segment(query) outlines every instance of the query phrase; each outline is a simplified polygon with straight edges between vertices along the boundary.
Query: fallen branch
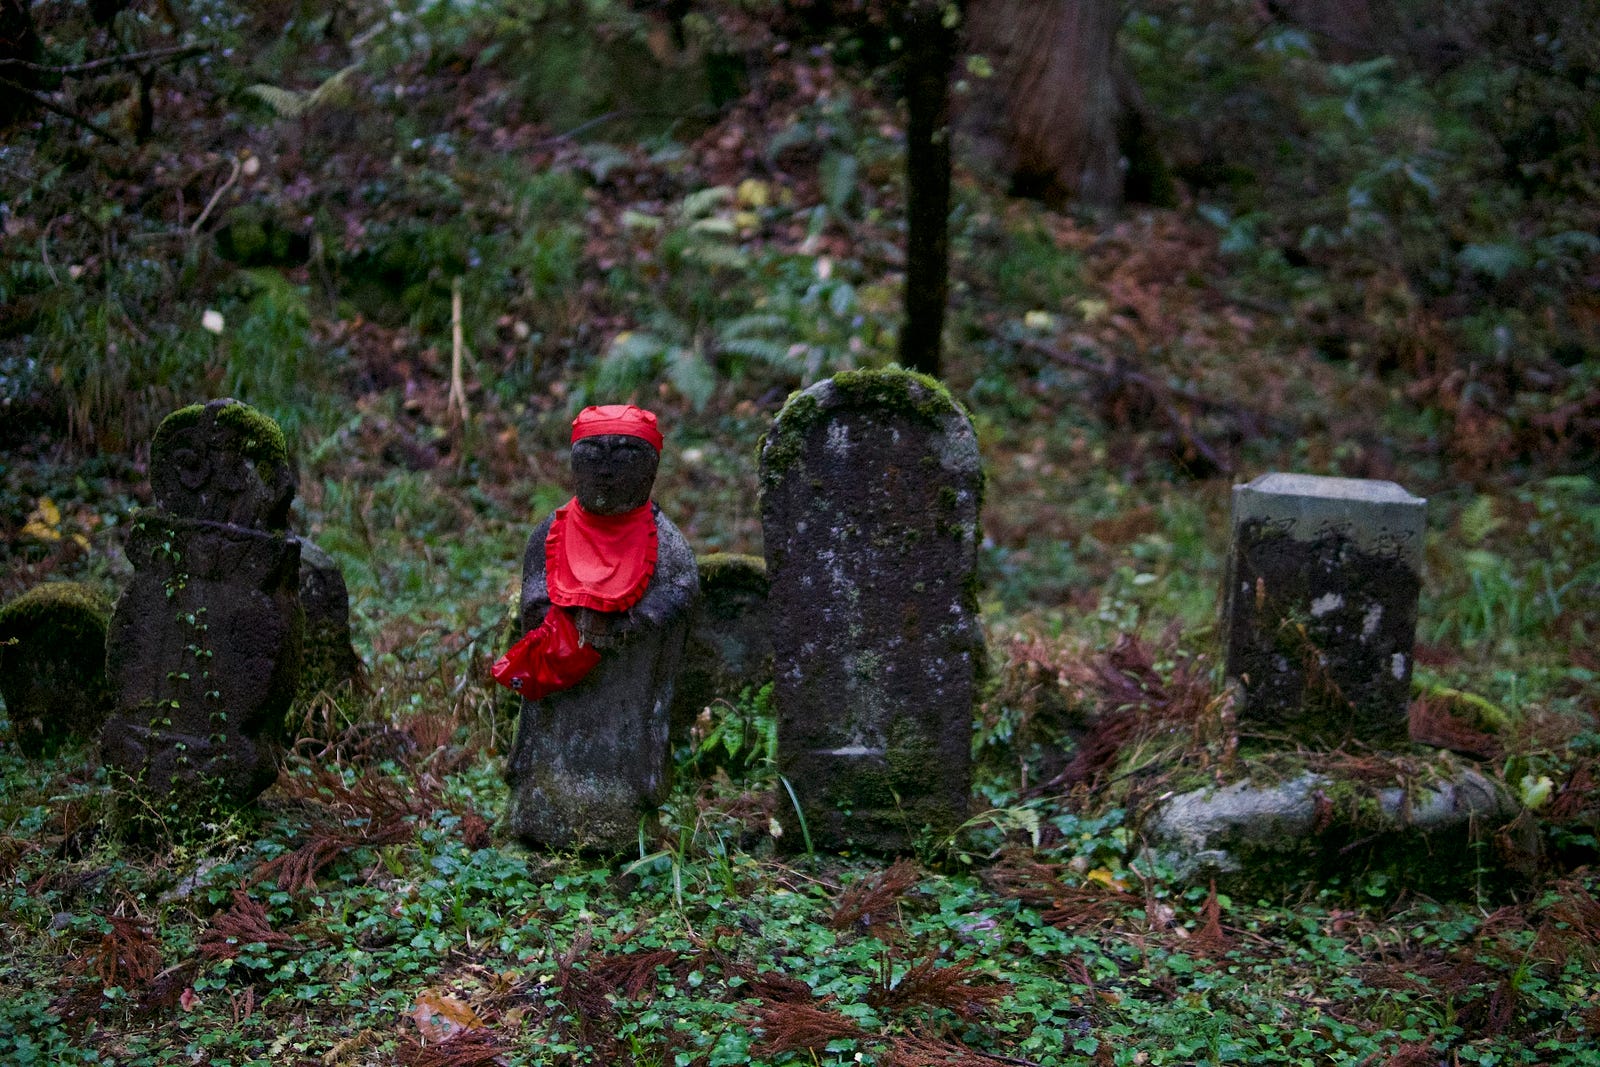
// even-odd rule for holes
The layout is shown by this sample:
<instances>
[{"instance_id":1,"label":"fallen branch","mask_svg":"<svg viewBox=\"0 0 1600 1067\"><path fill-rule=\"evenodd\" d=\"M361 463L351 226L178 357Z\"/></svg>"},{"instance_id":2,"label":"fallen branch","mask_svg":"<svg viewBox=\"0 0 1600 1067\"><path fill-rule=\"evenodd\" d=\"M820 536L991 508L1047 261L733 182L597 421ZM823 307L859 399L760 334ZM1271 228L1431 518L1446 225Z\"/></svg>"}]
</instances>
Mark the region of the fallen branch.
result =
<instances>
[{"instance_id":1,"label":"fallen branch","mask_svg":"<svg viewBox=\"0 0 1600 1067\"><path fill-rule=\"evenodd\" d=\"M197 236L201 228L218 202L235 183L239 177L242 170L242 166L238 158L231 159L232 170L227 180L215 191L194 223L189 229L190 237Z\"/></svg>"},{"instance_id":2,"label":"fallen branch","mask_svg":"<svg viewBox=\"0 0 1600 1067\"><path fill-rule=\"evenodd\" d=\"M62 105L56 103L45 95L5 78L0 78L0 86L13 91L27 98L46 110L65 118L80 127L113 144L121 144L121 139L111 132L93 123Z\"/></svg>"},{"instance_id":3,"label":"fallen branch","mask_svg":"<svg viewBox=\"0 0 1600 1067\"><path fill-rule=\"evenodd\" d=\"M15 67L41 74L63 77L74 77L123 66L138 66L147 62L158 63L171 61L209 52L213 46L208 43L168 47L110 57L78 64L55 66L38 64L18 58L0 58L0 68Z\"/></svg>"},{"instance_id":4,"label":"fallen branch","mask_svg":"<svg viewBox=\"0 0 1600 1067\"><path fill-rule=\"evenodd\" d=\"M1113 381L1128 382L1142 386L1158 397L1167 396L1207 411L1230 415L1244 422L1262 425L1277 433L1291 433L1296 429L1283 420L1246 407L1211 397L1190 389L1172 386L1120 363L1108 364L1073 353L1035 339L1025 338L1021 344L1066 365Z\"/></svg>"}]
</instances>

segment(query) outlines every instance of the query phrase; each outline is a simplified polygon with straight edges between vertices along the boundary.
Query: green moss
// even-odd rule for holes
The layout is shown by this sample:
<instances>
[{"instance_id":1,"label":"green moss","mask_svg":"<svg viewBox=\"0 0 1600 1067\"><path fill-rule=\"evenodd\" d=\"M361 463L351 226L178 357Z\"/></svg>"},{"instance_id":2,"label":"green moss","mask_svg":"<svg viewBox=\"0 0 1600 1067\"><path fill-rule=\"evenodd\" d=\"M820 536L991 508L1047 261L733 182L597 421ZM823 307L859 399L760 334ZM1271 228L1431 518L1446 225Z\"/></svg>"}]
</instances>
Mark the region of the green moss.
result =
<instances>
[{"instance_id":1,"label":"green moss","mask_svg":"<svg viewBox=\"0 0 1600 1067\"><path fill-rule=\"evenodd\" d=\"M1498 705L1479 695L1448 687L1413 683L1413 696L1424 699L1444 708L1453 717L1481 732L1499 734L1509 730L1513 724L1512 715Z\"/></svg>"},{"instance_id":2,"label":"green moss","mask_svg":"<svg viewBox=\"0 0 1600 1067\"><path fill-rule=\"evenodd\" d=\"M765 561L759 556L734 553L711 553L697 558L697 566L702 587L722 586L745 587L765 592L767 588L767 570Z\"/></svg>"},{"instance_id":3,"label":"green moss","mask_svg":"<svg viewBox=\"0 0 1600 1067\"><path fill-rule=\"evenodd\" d=\"M865 407L900 416L937 430L952 413L968 417L964 408L939 380L892 364L884 368L842 372L827 380L835 396L826 409L818 398L817 385L789 396L759 454L762 486L769 489L800 457L806 436L832 409Z\"/></svg>"},{"instance_id":4,"label":"green moss","mask_svg":"<svg viewBox=\"0 0 1600 1067\"><path fill-rule=\"evenodd\" d=\"M57 640L74 644L96 640L103 645L111 611L111 604L97 588L75 582L52 582L30 589L0 609L0 639L15 637L35 637L52 644Z\"/></svg>"},{"instance_id":5,"label":"green moss","mask_svg":"<svg viewBox=\"0 0 1600 1067\"><path fill-rule=\"evenodd\" d=\"M276 480L269 472L268 468L289 466L289 455L286 440L280 427L273 419L250 406L228 398L204 404L192 404L174 411L163 420L153 437L152 452L158 454L168 447L171 438L180 432L197 425L209 411L217 423L237 434L241 440L241 453L256 463L264 481L270 483Z\"/></svg>"},{"instance_id":6,"label":"green moss","mask_svg":"<svg viewBox=\"0 0 1600 1067\"><path fill-rule=\"evenodd\" d=\"M215 417L218 423L231 429L242 437L241 450L245 456L264 466L288 466L290 461L285 436L276 421L251 406L235 401L223 405L217 409Z\"/></svg>"},{"instance_id":7,"label":"green moss","mask_svg":"<svg viewBox=\"0 0 1600 1067\"><path fill-rule=\"evenodd\" d=\"M152 454L160 454L168 447L170 438L182 431L198 424L205 413L206 405L197 403L177 409L164 418L158 427L152 441Z\"/></svg>"}]
</instances>

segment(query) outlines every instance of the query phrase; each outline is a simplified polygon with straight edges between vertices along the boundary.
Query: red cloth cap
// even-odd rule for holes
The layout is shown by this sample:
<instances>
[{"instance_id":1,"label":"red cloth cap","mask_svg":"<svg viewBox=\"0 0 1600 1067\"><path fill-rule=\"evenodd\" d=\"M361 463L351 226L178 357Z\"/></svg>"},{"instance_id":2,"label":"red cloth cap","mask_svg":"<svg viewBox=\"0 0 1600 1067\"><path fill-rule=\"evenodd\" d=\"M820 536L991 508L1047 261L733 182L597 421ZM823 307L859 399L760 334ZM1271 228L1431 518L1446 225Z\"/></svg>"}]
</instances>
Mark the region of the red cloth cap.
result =
<instances>
[{"instance_id":1,"label":"red cloth cap","mask_svg":"<svg viewBox=\"0 0 1600 1067\"><path fill-rule=\"evenodd\" d=\"M574 420L571 439L574 443L583 438L597 435L618 434L637 437L647 441L659 452L663 447L664 439L658 427L656 414L634 406L618 404L593 406L584 409Z\"/></svg>"}]
</instances>

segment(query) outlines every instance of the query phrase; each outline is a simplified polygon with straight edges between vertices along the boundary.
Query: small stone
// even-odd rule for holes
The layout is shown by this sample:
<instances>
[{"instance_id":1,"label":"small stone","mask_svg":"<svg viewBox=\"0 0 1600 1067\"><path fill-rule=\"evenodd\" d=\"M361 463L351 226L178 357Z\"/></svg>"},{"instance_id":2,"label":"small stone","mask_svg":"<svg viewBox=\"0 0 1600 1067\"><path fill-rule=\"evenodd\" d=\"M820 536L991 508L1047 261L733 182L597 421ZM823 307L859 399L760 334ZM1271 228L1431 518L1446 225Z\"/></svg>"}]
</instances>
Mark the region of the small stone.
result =
<instances>
[{"instance_id":1,"label":"small stone","mask_svg":"<svg viewBox=\"0 0 1600 1067\"><path fill-rule=\"evenodd\" d=\"M112 706L105 671L105 643L111 605L97 589L76 582L52 582L33 588L0 609L0 691L18 748L27 756L38 756L68 738L90 738L97 732Z\"/></svg>"},{"instance_id":2,"label":"small stone","mask_svg":"<svg viewBox=\"0 0 1600 1067\"><path fill-rule=\"evenodd\" d=\"M1419 595L1426 502L1391 482L1276 473L1234 489L1233 538L1226 592L1227 678L1240 684L1243 700L1237 716L1241 732L1334 748L1351 740L1378 749L1406 744L1412 653Z\"/></svg>"}]
</instances>

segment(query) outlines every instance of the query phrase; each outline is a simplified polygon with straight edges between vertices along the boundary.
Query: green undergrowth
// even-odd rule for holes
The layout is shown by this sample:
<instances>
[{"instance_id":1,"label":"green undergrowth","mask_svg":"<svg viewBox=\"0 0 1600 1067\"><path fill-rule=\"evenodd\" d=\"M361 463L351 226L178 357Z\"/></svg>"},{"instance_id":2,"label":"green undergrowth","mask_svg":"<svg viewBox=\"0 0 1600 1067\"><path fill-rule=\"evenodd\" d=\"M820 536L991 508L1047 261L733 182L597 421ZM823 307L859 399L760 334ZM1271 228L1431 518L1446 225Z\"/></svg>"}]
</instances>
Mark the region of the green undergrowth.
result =
<instances>
[{"instance_id":1,"label":"green undergrowth","mask_svg":"<svg viewBox=\"0 0 1600 1067\"><path fill-rule=\"evenodd\" d=\"M528 531L568 497L568 420L582 403L633 399L659 412L669 437L655 496L696 550L760 554L758 448L788 394L826 376L888 365L900 318L900 120L891 77L862 65L863 42L820 35L780 52L766 0L690 4L681 40L644 5L460 3L223 6L206 0L123 10L114 38L129 50L171 47L202 25L217 54L158 71L151 137L114 146L52 114L20 127L0 151L0 602L44 580L81 579L111 598L129 582L125 524L148 495L148 443L164 415L227 394L274 417L301 476L293 523L343 565L372 693L305 700L290 713L297 748L258 809L142 851L100 830L116 797L86 747L28 764L0 730L0 1062L24 1064L853 1064L974 1066L977 1050L1032 1064L1586 1064L1600 1033L1596 812L1600 517L1594 450L1592 32L1551 7L1556 33L1503 33L1433 70L1426 35L1396 34L1396 56L1334 56L1343 46L1245 3L1134 3L1122 42L1184 191L1183 206L1100 219L1048 211L958 171L944 386L972 416L986 475L978 586L993 668L974 726L976 816L958 833L920 836L912 866L808 854L790 792L773 776L770 696L724 694L677 752L677 788L635 855L616 861L524 851L503 832L513 707L483 676L508 639ZM1509 890L1471 881L1434 901L1382 870L1359 869L1270 901L1209 893L1140 858L1140 820L1163 793L1221 781L1239 765L1220 692L1219 606L1231 485L1270 470L1394 479L1429 501L1417 692L1467 760L1531 811L1538 854ZM1421 750L1376 765L1365 751L1264 758L1260 776L1340 761L1382 786L1425 764ZM101 58L84 7L54 4L49 63ZM121 123L136 83L107 78L60 95L97 124Z\"/></svg>"},{"instance_id":2,"label":"green undergrowth","mask_svg":"<svg viewBox=\"0 0 1600 1067\"><path fill-rule=\"evenodd\" d=\"M685 777L637 859L615 862L523 851L495 825L506 799L497 760L472 720L400 711L392 724L345 732L291 760L257 811L146 853L115 843L95 828L105 784L80 770L84 753L72 751L26 773L8 753L0 795L8 966L0 975L0 1048L9 1063L417 1063L419 1041L444 1052L488 1046L511 1064L904 1063L914 1053L954 1057L965 1047L1038 1064L1359 1063L1424 1046L1470 1063L1584 1063L1600 1016L1591 933L1600 921L1600 882L1583 870L1503 910L1389 895L1377 884L1366 906L1332 890L1283 906L1179 887L1131 857L1134 839L1117 810L1090 820L1041 803L976 820L967 834L926 845L919 863L816 856L772 838L772 815L788 804L761 763L744 779Z\"/></svg>"}]
</instances>

